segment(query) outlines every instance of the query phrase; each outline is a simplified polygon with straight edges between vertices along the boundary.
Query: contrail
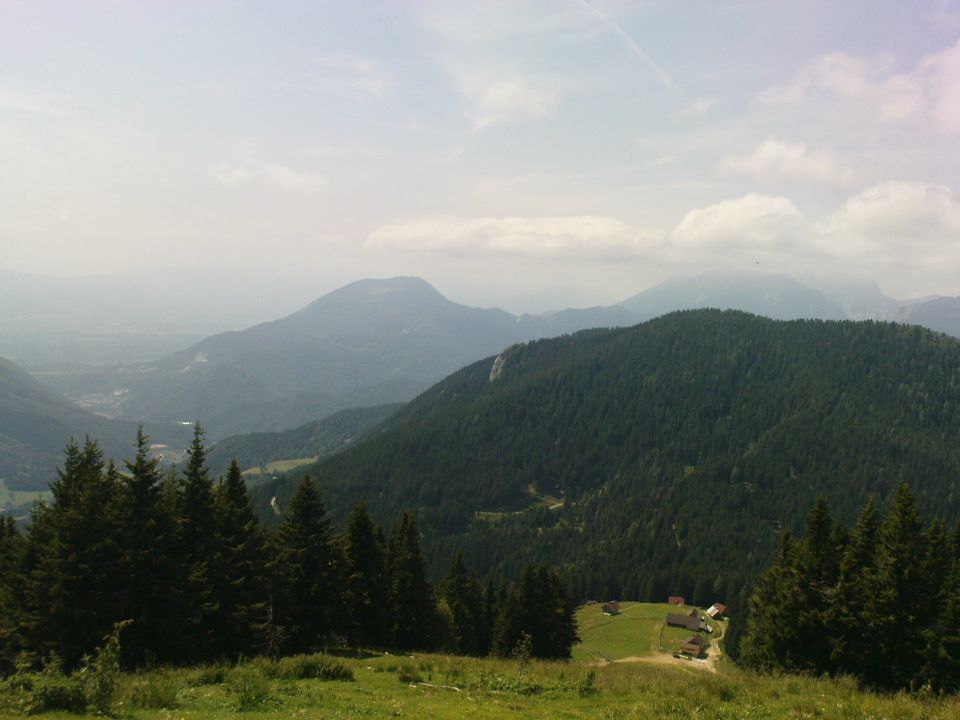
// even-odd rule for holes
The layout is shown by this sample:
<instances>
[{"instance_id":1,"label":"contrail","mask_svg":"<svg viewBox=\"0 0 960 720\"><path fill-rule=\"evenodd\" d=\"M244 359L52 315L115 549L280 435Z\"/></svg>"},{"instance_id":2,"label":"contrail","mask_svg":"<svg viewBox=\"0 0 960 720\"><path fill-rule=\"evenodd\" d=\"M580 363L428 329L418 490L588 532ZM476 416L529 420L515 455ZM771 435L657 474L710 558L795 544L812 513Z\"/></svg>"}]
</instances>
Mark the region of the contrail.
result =
<instances>
[{"instance_id":1,"label":"contrail","mask_svg":"<svg viewBox=\"0 0 960 720\"><path fill-rule=\"evenodd\" d=\"M654 72L660 80L664 87L674 93L683 94L681 90L674 84L664 70L657 65L637 44L633 39L623 28L586 0L577 0L581 5L591 11L609 27L623 38L638 57L646 63Z\"/></svg>"}]
</instances>

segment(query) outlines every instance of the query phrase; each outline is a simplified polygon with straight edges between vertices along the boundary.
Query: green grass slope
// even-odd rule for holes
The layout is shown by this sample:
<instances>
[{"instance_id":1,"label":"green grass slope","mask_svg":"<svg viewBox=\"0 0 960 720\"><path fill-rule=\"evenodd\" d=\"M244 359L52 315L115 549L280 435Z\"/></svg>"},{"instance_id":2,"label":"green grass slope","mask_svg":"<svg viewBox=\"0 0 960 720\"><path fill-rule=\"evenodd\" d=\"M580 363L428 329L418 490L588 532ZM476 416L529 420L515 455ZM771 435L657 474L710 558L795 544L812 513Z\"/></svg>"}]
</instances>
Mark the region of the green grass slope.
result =
<instances>
[{"instance_id":1,"label":"green grass slope","mask_svg":"<svg viewBox=\"0 0 960 720\"><path fill-rule=\"evenodd\" d=\"M827 720L953 720L960 715L960 700L905 695L885 696L861 692L851 681L788 677L764 677L746 673L714 674L687 667L618 663L601 666L585 662L532 662L523 667L514 661L464 658L439 655L398 656L377 654L353 659L313 657L274 662L256 659L234 668L213 666L192 669L151 671L117 678L110 706L114 716L146 720L234 718L372 718L395 717L447 719L587 718L609 720L667 720L709 718L714 720L823 718ZM0 693L0 715L13 718L24 712L36 698L19 687L5 686ZM325 680L308 677L318 668L346 668L354 679ZM68 718L75 714L39 711L33 718Z\"/></svg>"}]
</instances>

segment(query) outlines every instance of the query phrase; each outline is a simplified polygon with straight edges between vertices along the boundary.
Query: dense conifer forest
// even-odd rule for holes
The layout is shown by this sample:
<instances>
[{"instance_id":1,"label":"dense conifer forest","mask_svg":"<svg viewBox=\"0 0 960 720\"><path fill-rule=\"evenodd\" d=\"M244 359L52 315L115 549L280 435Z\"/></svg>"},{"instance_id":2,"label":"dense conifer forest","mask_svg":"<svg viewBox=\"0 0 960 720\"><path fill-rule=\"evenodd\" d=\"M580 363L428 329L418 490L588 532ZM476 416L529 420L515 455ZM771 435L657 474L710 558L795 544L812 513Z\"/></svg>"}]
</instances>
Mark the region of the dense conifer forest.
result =
<instances>
[{"instance_id":1,"label":"dense conifer forest","mask_svg":"<svg viewBox=\"0 0 960 720\"><path fill-rule=\"evenodd\" d=\"M772 566L761 574L750 599L745 634L728 645L745 665L765 670L776 669L821 674L852 675L868 685L889 690L928 688L936 692L960 690L960 524L950 533L939 519L925 525L919 514L911 490L903 483L897 490L889 510L882 518L873 499L868 500L852 528L833 519L823 498L819 498L805 520L805 535L797 539L785 531Z\"/></svg>"},{"instance_id":2,"label":"dense conifer forest","mask_svg":"<svg viewBox=\"0 0 960 720\"><path fill-rule=\"evenodd\" d=\"M481 585L459 556L453 556L448 576L436 587L428 579L417 526L409 512L401 516L387 537L359 502L340 533L327 515L319 489L308 476L300 480L274 532L265 530L256 516L237 463L217 482L208 473L202 429L197 425L188 461L182 470L163 474L157 460L149 458L147 437L138 434L135 457L121 469L105 460L96 442L71 443L52 487L52 502L36 506L25 534L8 518L0 522L0 675L39 667L72 669L88 665L88 658L116 628L123 667L182 665L252 656L303 653L342 646L452 651L467 655L508 654L525 642L534 657L567 658L576 636L573 606L564 580L552 569L530 567L515 584Z\"/></svg>"},{"instance_id":3,"label":"dense conifer forest","mask_svg":"<svg viewBox=\"0 0 960 720\"><path fill-rule=\"evenodd\" d=\"M902 480L912 484L921 512L954 523L960 515L956 481L960 470L960 342L917 327L874 322L774 321L738 312L706 311L678 312L628 329L584 331L570 336L519 345L460 370L410 403L369 439L309 469L323 488L334 518L344 517L359 497L367 498L371 514L383 523L395 523L402 508L416 508L431 575L440 576L449 557L459 552L481 577L519 576L526 563L545 563L563 569L578 600L617 597L659 601L676 592L703 606L719 599L732 607L745 602L748 582L772 558L782 529L800 530L805 510L822 493L839 519L850 524L869 495L885 509ZM267 514L272 497L284 507L297 482L294 476L254 490L255 504Z\"/></svg>"}]
</instances>

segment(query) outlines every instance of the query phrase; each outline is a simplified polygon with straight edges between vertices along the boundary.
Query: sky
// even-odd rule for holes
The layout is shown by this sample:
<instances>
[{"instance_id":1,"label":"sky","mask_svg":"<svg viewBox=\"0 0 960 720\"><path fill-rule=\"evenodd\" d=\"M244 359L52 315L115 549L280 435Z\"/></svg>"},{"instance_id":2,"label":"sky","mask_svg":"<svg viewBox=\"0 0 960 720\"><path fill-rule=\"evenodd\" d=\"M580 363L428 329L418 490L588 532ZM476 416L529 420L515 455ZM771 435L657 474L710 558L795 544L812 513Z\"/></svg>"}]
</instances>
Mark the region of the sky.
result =
<instances>
[{"instance_id":1,"label":"sky","mask_svg":"<svg viewBox=\"0 0 960 720\"><path fill-rule=\"evenodd\" d=\"M300 304L364 276L421 275L452 300L519 311L616 302L670 277L720 269L873 277L894 298L960 293L960 3L947 0L740 0L615 2L611 0L487 1L97 1L78 3L0 0L0 269L39 274L177 278L221 292L258 292L266 304Z\"/></svg>"}]
</instances>

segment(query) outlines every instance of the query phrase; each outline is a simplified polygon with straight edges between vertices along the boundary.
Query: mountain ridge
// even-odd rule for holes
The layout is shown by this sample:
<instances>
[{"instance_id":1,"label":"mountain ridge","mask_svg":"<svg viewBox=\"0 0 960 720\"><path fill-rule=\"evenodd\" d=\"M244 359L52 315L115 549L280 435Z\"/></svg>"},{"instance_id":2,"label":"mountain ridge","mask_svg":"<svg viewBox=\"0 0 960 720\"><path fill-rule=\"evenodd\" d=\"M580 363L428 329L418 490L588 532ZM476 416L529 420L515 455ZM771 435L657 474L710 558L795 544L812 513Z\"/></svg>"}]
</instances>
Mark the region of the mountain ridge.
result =
<instances>
[{"instance_id":1,"label":"mountain ridge","mask_svg":"<svg viewBox=\"0 0 960 720\"><path fill-rule=\"evenodd\" d=\"M482 573L512 575L526 561L553 563L575 578L579 596L651 596L707 578L730 597L772 553L781 528L799 528L803 512L821 492L848 523L868 494L889 498L907 468L923 512L955 522L960 518L960 499L951 481L960 471L960 445L943 439L960 436L960 341L916 327L869 321L775 321L735 311L693 310L675 313L623 330L595 330L522 344L461 369L405 406L376 434L304 471L318 477L328 505L339 519L362 497L383 523L405 508L416 510L432 558L458 551ZM284 508L298 473L257 489L261 510L274 495Z\"/></svg>"}]
</instances>

